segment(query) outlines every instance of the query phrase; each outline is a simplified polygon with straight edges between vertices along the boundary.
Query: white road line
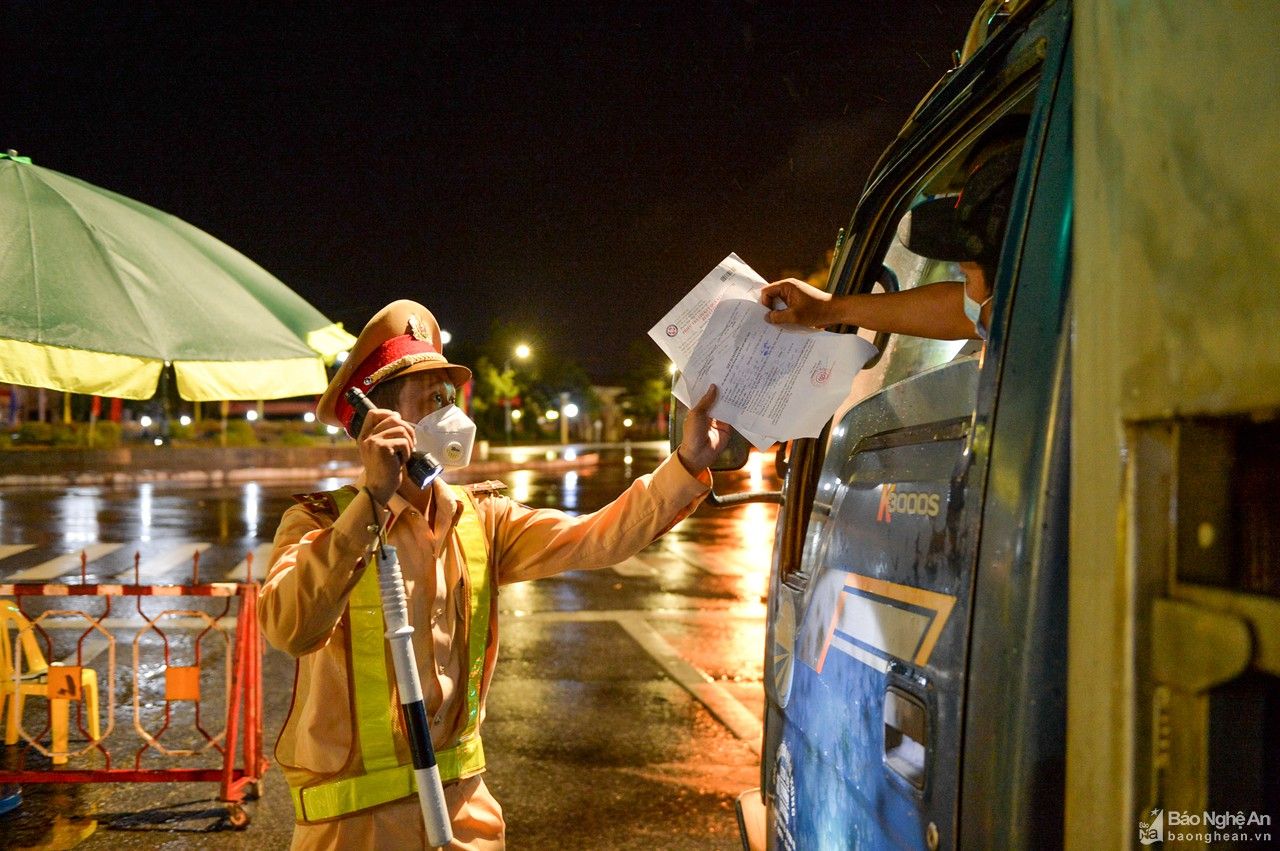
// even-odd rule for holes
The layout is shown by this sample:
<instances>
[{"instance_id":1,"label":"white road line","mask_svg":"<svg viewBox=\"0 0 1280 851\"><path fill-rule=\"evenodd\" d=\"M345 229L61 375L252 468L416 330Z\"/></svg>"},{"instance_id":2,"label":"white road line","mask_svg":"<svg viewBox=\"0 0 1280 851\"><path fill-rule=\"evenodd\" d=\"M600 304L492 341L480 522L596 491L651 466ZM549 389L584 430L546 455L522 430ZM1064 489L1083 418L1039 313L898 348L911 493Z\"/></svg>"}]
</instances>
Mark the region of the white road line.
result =
<instances>
[{"instance_id":1,"label":"white road line","mask_svg":"<svg viewBox=\"0 0 1280 851\"><path fill-rule=\"evenodd\" d=\"M74 573L78 575L80 564L80 551L63 555L29 568L15 572L8 578L8 582L46 582L62 575ZM83 548L88 562L93 562L121 548L123 544L109 544L97 543Z\"/></svg>"},{"instance_id":2,"label":"white road line","mask_svg":"<svg viewBox=\"0 0 1280 851\"><path fill-rule=\"evenodd\" d=\"M672 561L690 566L709 574L716 575L728 575L739 576L744 573L740 569L723 563L717 556L711 555L705 550L687 553L682 551L670 550L659 550L640 554L637 558L656 565L659 570L669 569Z\"/></svg>"},{"instance_id":3,"label":"white road line","mask_svg":"<svg viewBox=\"0 0 1280 851\"><path fill-rule=\"evenodd\" d=\"M112 641L96 631L84 638L78 662L74 648L59 662L64 665L91 665L96 658L108 651ZM180 616L160 619L157 625L164 630L202 631L210 625L202 618ZM120 630L131 630L134 635L147 623L140 617L129 618L119 617L105 618L98 625L109 631ZM60 617L43 619L39 624L45 630L72 630L83 631L88 623L80 618L66 618ZM225 630L230 647L234 645L237 617L226 617L216 622ZM116 643L117 662L121 661L121 654L130 652L132 635L113 636ZM217 641L213 637L205 640Z\"/></svg>"},{"instance_id":4,"label":"white road line","mask_svg":"<svg viewBox=\"0 0 1280 851\"><path fill-rule=\"evenodd\" d=\"M195 552L203 552L212 545L206 542L184 542L156 555L143 557L139 563L142 583L146 584L167 570L185 563L189 570ZM131 563L126 569L116 574L112 578L132 580L135 571Z\"/></svg>"},{"instance_id":5,"label":"white road line","mask_svg":"<svg viewBox=\"0 0 1280 851\"><path fill-rule=\"evenodd\" d=\"M681 556L685 560L696 567L710 574L725 576L744 576L747 572L739 562L731 556L727 558L719 553L705 550L695 556Z\"/></svg>"},{"instance_id":6,"label":"white road line","mask_svg":"<svg viewBox=\"0 0 1280 851\"><path fill-rule=\"evenodd\" d=\"M643 577L650 578L658 575L659 569L637 557L633 557L610 568L622 577Z\"/></svg>"},{"instance_id":7,"label":"white road line","mask_svg":"<svg viewBox=\"0 0 1280 851\"><path fill-rule=\"evenodd\" d=\"M76 665L87 666L92 664L95 659L109 649L111 643L105 636L95 633L86 637L81 645L79 661L75 649L68 653L66 657L60 660L61 665Z\"/></svg>"},{"instance_id":8,"label":"white road line","mask_svg":"<svg viewBox=\"0 0 1280 851\"><path fill-rule=\"evenodd\" d=\"M33 548L35 545L0 545L0 560L19 554Z\"/></svg>"},{"instance_id":9,"label":"white road line","mask_svg":"<svg viewBox=\"0 0 1280 851\"><path fill-rule=\"evenodd\" d=\"M269 559L274 546L273 542L260 545L253 550L253 571L255 580L261 581L265 578L270 566ZM226 577L224 581L243 580L247 578L247 571L248 559L246 558L237 564Z\"/></svg>"},{"instance_id":10,"label":"white road line","mask_svg":"<svg viewBox=\"0 0 1280 851\"><path fill-rule=\"evenodd\" d=\"M762 722L729 692L696 667L679 655L664 638L645 621L641 613L631 612L617 618L617 622L667 673L675 681L701 703L736 736L744 741L758 756L761 752Z\"/></svg>"}]
</instances>

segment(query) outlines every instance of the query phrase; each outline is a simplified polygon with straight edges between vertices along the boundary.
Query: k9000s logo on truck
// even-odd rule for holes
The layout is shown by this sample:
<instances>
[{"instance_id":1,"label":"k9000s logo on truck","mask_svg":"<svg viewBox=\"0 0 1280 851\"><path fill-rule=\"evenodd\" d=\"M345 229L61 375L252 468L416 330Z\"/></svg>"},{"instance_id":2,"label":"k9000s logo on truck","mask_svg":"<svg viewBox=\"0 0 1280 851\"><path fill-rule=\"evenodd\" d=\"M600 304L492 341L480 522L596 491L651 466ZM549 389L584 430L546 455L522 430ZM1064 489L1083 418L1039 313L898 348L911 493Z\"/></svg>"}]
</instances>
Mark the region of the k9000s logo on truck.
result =
<instances>
[{"instance_id":1,"label":"k9000s logo on truck","mask_svg":"<svg viewBox=\"0 0 1280 851\"><path fill-rule=\"evenodd\" d=\"M880 485L882 489L877 518L878 522L890 523L895 514L937 517L940 511L940 495L936 493L922 492L898 492L896 483Z\"/></svg>"}]
</instances>

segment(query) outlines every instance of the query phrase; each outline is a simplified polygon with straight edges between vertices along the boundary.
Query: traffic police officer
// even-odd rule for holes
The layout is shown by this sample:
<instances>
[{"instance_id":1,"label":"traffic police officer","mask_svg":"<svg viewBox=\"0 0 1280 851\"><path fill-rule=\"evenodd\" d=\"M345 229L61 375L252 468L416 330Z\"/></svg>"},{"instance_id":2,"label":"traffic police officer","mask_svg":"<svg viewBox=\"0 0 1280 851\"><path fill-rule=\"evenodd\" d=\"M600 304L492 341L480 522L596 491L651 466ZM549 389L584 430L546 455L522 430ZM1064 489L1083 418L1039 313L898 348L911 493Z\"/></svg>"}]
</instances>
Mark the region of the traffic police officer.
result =
<instances>
[{"instance_id":1,"label":"traffic police officer","mask_svg":"<svg viewBox=\"0 0 1280 851\"><path fill-rule=\"evenodd\" d=\"M637 552L693 510L709 490L708 464L725 445L725 427L708 416L715 388L690 411L679 450L600 510L577 518L555 510L529 508L501 495L497 482L456 489L439 478L422 490L402 476L402 464L414 447L434 439L431 429L471 371L444 358L437 321L424 306L404 299L388 305L369 322L316 407L319 421L349 429L353 413L343 396L357 386L376 403L356 434L363 471L353 487L302 496L283 516L275 538L271 570L261 592L260 618L267 640L297 659L292 705L275 751L289 783L296 813L293 848L358 849L427 848L391 665L384 639L372 552L381 534L397 548L407 590L413 641L457 849L504 848L503 811L484 785L481 728L498 646L497 589L504 584L619 563ZM462 414L450 409L448 419L456 423Z\"/></svg>"}]
</instances>

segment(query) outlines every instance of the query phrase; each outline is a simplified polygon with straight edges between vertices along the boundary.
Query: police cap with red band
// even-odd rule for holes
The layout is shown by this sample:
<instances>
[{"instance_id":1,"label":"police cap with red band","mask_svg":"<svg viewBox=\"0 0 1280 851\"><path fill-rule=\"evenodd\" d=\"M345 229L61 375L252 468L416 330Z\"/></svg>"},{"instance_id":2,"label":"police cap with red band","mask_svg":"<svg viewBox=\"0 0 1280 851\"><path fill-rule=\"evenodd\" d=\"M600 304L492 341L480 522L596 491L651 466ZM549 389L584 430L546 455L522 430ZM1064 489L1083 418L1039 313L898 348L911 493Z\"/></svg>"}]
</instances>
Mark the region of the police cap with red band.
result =
<instances>
[{"instance_id":1,"label":"police cap with red band","mask_svg":"<svg viewBox=\"0 0 1280 851\"><path fill-rule=\"evenodd\" d=\"M353 386L367 394L384 381L411 373L432 370L443 371L444 379L460 387L470 380L472 372L466 367L449 363L442 352L439 327L433 315L424 306L409 300L398 300L381 309L364 327L344 362L317 404L316 415L321 422L347 429L354 411L345 398L346 391Z\"/></svg>"}]
</instances>

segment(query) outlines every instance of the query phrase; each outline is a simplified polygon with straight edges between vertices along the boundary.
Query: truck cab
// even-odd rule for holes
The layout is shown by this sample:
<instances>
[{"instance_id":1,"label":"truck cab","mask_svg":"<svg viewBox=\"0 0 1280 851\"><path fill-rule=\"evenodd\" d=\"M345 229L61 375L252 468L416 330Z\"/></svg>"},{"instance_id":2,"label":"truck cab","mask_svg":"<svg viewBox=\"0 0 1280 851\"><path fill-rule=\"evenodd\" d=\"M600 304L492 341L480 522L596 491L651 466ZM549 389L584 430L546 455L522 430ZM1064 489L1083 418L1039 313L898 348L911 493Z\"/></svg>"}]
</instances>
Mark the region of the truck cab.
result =
<instances>
[{"instance_id":1,"label":"truck cab","mask_svg":"<svg viewBox=\"0 0 1280 851\"><path fill-rule=\"evenodd\" d=\"M915 204L955 192L974 153L996 136L1021 135L1016 179L996 267L990 327L985 341L943 341L841 328L865 336L878 349L819 438L788 443L768 595L761 786L739 798L739 825L747 849L1038 848L1136 842L1141 818L1177 800L1189 807L1211 800L1212 778L1204 766L1161 767L1161 748L1211 749L1217 735L1220 760L1242 746L1276 751L1276 673L1264 650L1276 637L1274 556L1248 568L1261 584L1208 594L1241 592L1226 625L1160 600L1161 580L1081 589L1072 579L1073 469L1089 465L1073 442L1073 397L1091 388L1073 373L1073 217L1076 211L1076 82L1072 3L1065 1L983 3L955 66L920 104L869 178L838 248L826 290L838 294L906 289L964 277L955 264L912 253L903 239ZM1259 447L1277 446L1274 391L1260 392L1247 435L1231 409L1210 423L1173 418L1156 429L1126 432L1155 455L1140 474L1158 477L1179 463L1177 435L1209 441L1216 462L1186 460L1188 470L1221 484L1241 469L1276 468ZM1262 638L1214 676L1168 684L1184 661L1198 671L1194 643L1181 638L1162 653L1141 630L1215 629L1228 647L1241 626ZM1122 731L1097 740L1123 770L1100 789L1085 786L1091 769L1069 766L1068 727L1079 753L1089 752L1088 689L1114 693L1121 682L1126 690L1097 725ZM1069 673L1070 649L1087 641L1088 610L1118 611L1115 622L1135 625L1111 669ZM1253 718L1242 742L1227 743L1213 727L1209 689L1247 674L1241 698ZM1153 526L1115 540L1195 537L1180 527L1166 475L1156 509L1114 506L1125 522L1140 513ZM1238 806L1275 806L1275 769L1258 768L1237 786ZM1200 726L1169 735L1161 709L1199 688ZM1235 541L1280 541L1274 511L1233 532ZM1132 456L1123 444L1104 463L1129 464ZM1068 723L1070 682L1081 691Z\"/></svg>"}]
</instances>

